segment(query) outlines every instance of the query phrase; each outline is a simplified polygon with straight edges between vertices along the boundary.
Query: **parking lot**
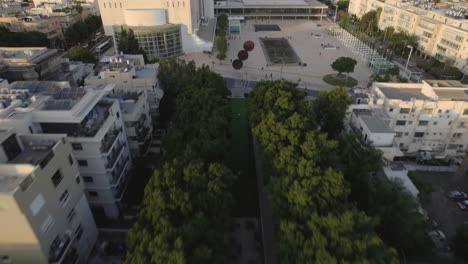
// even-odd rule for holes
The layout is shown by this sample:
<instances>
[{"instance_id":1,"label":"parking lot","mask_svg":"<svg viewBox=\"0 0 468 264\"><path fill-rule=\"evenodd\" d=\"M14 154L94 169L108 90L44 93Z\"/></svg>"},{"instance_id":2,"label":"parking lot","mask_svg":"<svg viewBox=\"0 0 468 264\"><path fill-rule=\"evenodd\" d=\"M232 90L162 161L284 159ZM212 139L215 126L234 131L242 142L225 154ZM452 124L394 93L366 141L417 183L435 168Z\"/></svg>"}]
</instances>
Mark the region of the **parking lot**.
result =
<instances>
[{"instance_id":1,"label":"parking lot","mask_svg":"<svg viewBox=\"0 0 468 264\"><path fill-rule=\"evenodd\" d=\"M430 201L423 203L423 207L427 212L430 218L436 220L440 225L439 229L444 232L448 239L452 238L455 234L458 226L466 222L468 223L468 211L462 211L458 206L456 201L449 200L446 196L447 191L458 190L468 193L468 177L465 173L466 169L468 166L468 159L465 159L465 161L456 173L428 172L419 172L423 175L432 183L434 191L431 196Z\"/></svg>"}]
</instances>

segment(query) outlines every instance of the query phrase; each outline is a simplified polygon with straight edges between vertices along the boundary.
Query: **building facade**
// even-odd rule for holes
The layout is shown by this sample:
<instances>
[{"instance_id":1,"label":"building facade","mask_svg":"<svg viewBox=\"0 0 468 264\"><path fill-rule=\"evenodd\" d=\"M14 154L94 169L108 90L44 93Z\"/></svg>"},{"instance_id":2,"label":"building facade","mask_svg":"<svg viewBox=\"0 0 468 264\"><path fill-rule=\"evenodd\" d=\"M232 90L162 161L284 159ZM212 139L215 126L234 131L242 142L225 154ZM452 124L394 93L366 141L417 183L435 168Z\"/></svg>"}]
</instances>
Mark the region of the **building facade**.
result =
<instances>
[{"instance_id":1,"label":"building facade","mask_svg":"<svg viewBox=\"0 0 468 264\"><path fill-rule=\"evenodd\" d=\"M54 49L48 49L44 47L10 48L8 47L0 47L0 77L6 79L10 82L19 81L46 80L61 81L70 79L70 75L68 73L68 66L63 64L66 53L60 50Z\"/></svg>"},{"instance_id":2,"label":"building facade","mask_svg":"<svg viewBox=\"0 0 468 264\"><path fill-rule=\"evenodd\" d=\"M2 225L0 227L0 255L5 263L85 263L97 239L97 229L84 192L84 184L79 172L77 163L72 154L72 147L64 135L41 134L37 135L19 135L12 129L1 129L0 134L0 169L3 173L0 177L0 217Z\"/></svg>"},{"instance_id":3,"label":"building facade","mask_svg":"<svg viewBox=\"0 0 468 264\"><path fill-rule=\"evenodd\" d=\"M158 64L145 64L142 55L132 55L124 54L120 55L107 57L103 57L96 68L95 74L90 74L85 80L86 84L94 85L112 83L110 84L115 84L115 91L120 92L136 93L145 92L147 93L146 97L151 115L154 117L159 114L159 103L163 96L163 92L159 85L157 78L158 68Z\"/></svg>"},{"instance_id":4,"label":"building facade","mask_svg":"<svg viewBox=\"0 0 468 264\"><path fill-rule=\"evenodd\" d=\"M106 96L113 91L114 85L102 85L77 88L70 88L69 84L64 82L16 82L9 85L8 90L2 92L15 95L19 99L5 102L4 108L0 114L0 126L5 127L14 127L20 134L64 134L71 144L73 153L83 180L88 200L92 211L97 219L108 218L118 218L120 214L120 202L128 182L131 165L131 157L118 100Z\"/></svg>"},{"instance_id":5,"label":"building facade","mask_svg":"<svg viewBox=\"0 0 468 264\"><path fill-rule=\"evenodd\" d=\"M216 22L214 18L213 4L212 0L156 1L134 0L123 0L121 1L99 1L99 7L103 22L104 29L106 34L114 37L116 43L118 44L121 29L133 30L142 48L146 51L149 59L163 58L180 55L184 53L196 52L212 48L214 40L215 26Z\"/></svg>"},{"instance_id":6,"label":"building facade","mask_svg":"<svg viewBox=\"0 0 468 264\"><path fill-rule=\"evenodd\" d=\"M425 80L421 83L374 83L369 94L370 99L367 104L355 104L351 106L350 122L355 129L362 134L365 140L377 146L396 147L406 155L414 155L423 152L433 157L446 158L460 156L464 156L468 142L468 86L456 81Z\"/></svg>"},{"instance_id":7,"label":"building facade","mask_svg":"<svg viewBox=\"0 0 468 264\"><path fill-rule=\"evenodd\" d=\"M409 33L416 34L419 38L419 44L418 49L423 53L431 56L441 61L451 64L467 74L468 72L468 20L464 19L468 12L468 6L460 4L454 5L441 4L432 6L426 10L421 7L413 6L411 2L406 2L395 0L388 0L384 1L374 0L350 0L349 13L354 14L359 17L370 11L378 8L382 8L382 12L379 20L379 28L384 29L391 26L398 31L405 31ZM423 6L427 8L427 3Z\"/></svg>"}]
</instances>

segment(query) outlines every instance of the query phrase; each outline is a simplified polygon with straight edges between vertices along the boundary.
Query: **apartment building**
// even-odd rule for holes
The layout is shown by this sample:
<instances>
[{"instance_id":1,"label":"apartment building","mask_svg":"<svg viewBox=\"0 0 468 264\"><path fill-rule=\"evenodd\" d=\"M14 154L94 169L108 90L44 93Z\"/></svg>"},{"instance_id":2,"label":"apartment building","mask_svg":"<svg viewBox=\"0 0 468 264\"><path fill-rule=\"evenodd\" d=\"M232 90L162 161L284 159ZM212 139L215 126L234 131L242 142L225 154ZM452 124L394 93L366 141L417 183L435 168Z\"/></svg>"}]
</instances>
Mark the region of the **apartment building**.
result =
<instances>
[{"instance_id":1,"label":"apartment building","mask_svg":"<svg viewBox=\"0 0 468 264\"><path fill-rule=\"evenodd\" d=\"M72 151L75 158L84 183L86 194L92 211L97 219L108 218L117 218L120 213L120 202L127 184L129 172L131 165L131 157L118 100L108 96L114 88L113 84L71 88L67 82L16 82L9 85L8 89L1 90L5 95L5 103L0 115L0 127L14 127L20 134L65 134L72 147Z\"/></svg>"},{"instance_id":2,"label":"apartment building","mask_svg":"<svg viewBox=\"0 0 468 264\"><path fill-rule=\"evenodd\" d=\"M102 58L99 63L94 74L90 74L85 80L85 84L95 85L108 83L115 84L115 91L134 93L146 92L147 94L148 105L152 116L157 116L159 112L159 103L163 96L163 91L159 86L157 78L158 68L158 64L145 64L142 55L133 55L123 54L121 55L111 56Z\"/></svg>"},{"instance_id":3,"label":"apartment building","mask_svg":"<svg viewBox=\"0 0 468 264\"><path fill-rule=\"evenodd\" d=\"M28 3L24 2L19 2L12 0L1 0L0 3L0 15L7 15L22 12L31 8L33 6Z\"/></svg>"},{"instance_id":4,"label":"apartment building","mask_svg":"<svg viewBox=\"0 0 468 264\"><path fill-rule=\"evenodd\" d=\"M68 66L63 64L66 53L60 50L54 49L48 49L44 47L31 47L21 48L15 47L11 48L7 47L0 47L0 78L6 79L10 82L19 81L46 80L61 81L70 79L70 75L68 72Z\"/></svg>"},{"instance_id":5,"label":"apartment building","mask_svg":"<svg viewBox=\"0 0 468 264\"><path fill-rule=\"evenodd\" d=\"M373 83L369 96L368 104L353 104L350 108L349 122L354 130L362 134L364 139L377 147L397 148L407 155L414 155L420 152L428 153L435 157L445 158L449 157L464 156L468 142L468 86L456 81L426 80L421 83ZM392 150L394 154L398 155L399 151Z\"/></svg>"},{"instance_id":6,"label":"apartment building","mask_svg":"<svg viewBox=\"0 0 468 264\"><path fill-rule=\"evenodd\" d=\"M49 134L19 135L12 129L6 129L3 125L0 134L0 170L2 174L0 178L0 255L2 263L61 263L66 264L85 263L97 239L97 229L84 192L84 185L79 172L77 162L73 156L71 146L65 135Z\"/></svg>"},{"instance_id":7,"label":"apartment building","mask_svg":"<svg viewBox=\"0 0 468 264\"><path fill-rule=\"evenodd\" d=\"M134 92L124 92L120 91L112 94L111 97L118 99L122 113L122 117L124 122L126 134L127 135L130 151L133 157L144 155L149 152L152 141L152 130L153 132L152 120L150 114L146 91Z\"/></svg>"},{"instance_id":8,"label":"apartment building","mask_svg":"<svg viewBox=\"0 0 468 264\"><path fill-rule=\"evenodd\" d=\"M181 55L181 54L206 50L211 50L214 41L216 20L214 19L213 0L191 0L169 1L125 0L117 1L113 0L109 1L98 1L103 23L105 34L113 37L117 48L118 46L121 29L129 30L133 30L141 48L145 50L149 59L164 58Z\"/></svg>"},{"instance_id":9,"label":"apartment building","mask_svg":"<svg viewBox=\"0 0 468 264\"><path fill-rule=\"evenodd\" d=\"M413 33L419 36L419 51L447 63L452 64L463 72L468 73L468 20L464 19L468 12L468 5L464 3L450 4L436 4L421 3L421 6L416 6L410 2L395 0L387 0L383 1L375 0L350 0L349 13L354 14L360 17L364 14L370 11L382 7L382 11L379 22L379 28L384 29L390 26L394 28L398 31L405 31L409 33Z\"/></svg>"},{"instance_id":10,"label":"apartment building","mask_svg":"<svg viewBox=\"0 0 468 264\"><path fill-rule=\"evenodd\" d=\"M0 17L0 25L8 29L12 32L39 31L38 32L44 33L49 40L53 47L59 48L63 47L64 36L59 20L55 18L46 16L38 15L15 15L9 16Z\"/></svg>"}]
</instances>

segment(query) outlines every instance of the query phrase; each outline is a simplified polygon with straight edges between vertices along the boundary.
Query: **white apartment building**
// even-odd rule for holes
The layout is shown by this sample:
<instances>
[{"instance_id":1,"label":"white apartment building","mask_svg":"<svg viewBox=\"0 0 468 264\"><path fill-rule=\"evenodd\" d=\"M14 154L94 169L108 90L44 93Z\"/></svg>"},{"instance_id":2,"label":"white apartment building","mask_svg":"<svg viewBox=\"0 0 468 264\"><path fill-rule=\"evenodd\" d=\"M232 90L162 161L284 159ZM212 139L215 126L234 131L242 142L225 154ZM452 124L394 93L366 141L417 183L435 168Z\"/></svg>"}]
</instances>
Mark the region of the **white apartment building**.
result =
<instances>
[{"instance_id":1,"label":"white apartment building","mask_svg":"<svg viewBox=\"0 0 468 264\"><path fill-rule=\"evenodd\" d=\"M463 156L467 148L468 140L468 86L456 81L426 80L421 83L373 83L368 104L355 104L350 107L349 121L354 130L360 132L366 141L370 142L377 147L398 148L406 155L413 155L419 152L431 153L433 157L448 157ZM392 150L394 155L400 155L399 151Z\"/></svg>"},{"instance_id":2,"label":"white apartment building","mask_svg":"<svg viewBox=\"0 0 468 264\"><path fill-rule=\"evenodd\" d=\"M391 26L398 31L405 31L409 33L413 33L419 36L419 51L442 61L452 64L463 72L468 73L468 20L464 19L468 12L468 5L463 3L455 4L440 4L432 6L427 10L422 8L430 4L425 3L422 7L413 6L411 2L395 0L387 0L383 1L375 0L350 0L349 13L354 14L359 17L370 11L379 8L383 8L378 25L381 30Z\"/></svg>"},{"instance_id":3,"label":"white apartment building","mask_svg":"<svg viewBox=\"0 0 468 264\"><path fill-rule=\"evenodd\" d=\"M141 91L139 92L115 92L111 97L118 99L122 113L122 117L125 125L125 129L131 153L133 157L143 155L149 152L152 141L152 130L153 132L152 120L150 114L146 91Z\"/></svg>"},{"instance_id":4,"label":"white apartment building","mask_svg":"<svg viewBox=\"0 0 468 264\"><path fill-rule=\"evenodd\" d=\"M198 52L204 50L211 50L213 45L216 22L214 18L213 0L148 1L144 0L105 0L99 2L99 7L102 17L105 34L113 36L116 43L117 48L121 29L133 30L141 48L145 50L149 59L164 58L180 55L184 53Z\"/></svg>"},{"instance_id":5,"label":"white apartment building","mask_svg":"<svg viewBox=\"0 0 468 264\"><path fill-rule=\"evenodd\" d=\"M12 129L6 129L3 125L0 134L0 211L0 260L4 263L61 263L66 264L85 263L97 239L97 229L88 202L84 193L84 184L80 176L77 162L73 156L71 146L65 135L49 134L19 135Z\"/></svg>"},{"instance_id":6,"label":"white apartment building","mask_svg":"<svg viewBox=\"0 0 468 264\"><path fill-rule=\"evenodd\" d=\"M130 55L126 54L114 56L103 57L100 61L95 74L90 74L85 80L85 84L93 85L104 84L115 84L114 90L117 92L124 92L135 93L146 92L151 115L156 116L159 112L159 103L164 94L158 83L157 76L159 64L145 64L142 55Z\"/></svg>"},{"instance_id":7,"label":"white apartment building","mask_svg":"<svg viewBox=\"0 0 468 264\"><path fill-rule=\"evenodd\" d=\"M65 134L71 143L75 157L86 188L86 192L90 205L95 217L103 216L116 219L119 215L120 202L128 181L128 175L131 165L131 157L118 100L107 96L112 92L114 85L110 84L106 85L88 86L80 88L70 88L68 83L62 82L16 82L9 85L8 89L1 90L5 99L5 106L0 112L0 127L14 127L20 134Z\"/></svg>"}]
</instances>

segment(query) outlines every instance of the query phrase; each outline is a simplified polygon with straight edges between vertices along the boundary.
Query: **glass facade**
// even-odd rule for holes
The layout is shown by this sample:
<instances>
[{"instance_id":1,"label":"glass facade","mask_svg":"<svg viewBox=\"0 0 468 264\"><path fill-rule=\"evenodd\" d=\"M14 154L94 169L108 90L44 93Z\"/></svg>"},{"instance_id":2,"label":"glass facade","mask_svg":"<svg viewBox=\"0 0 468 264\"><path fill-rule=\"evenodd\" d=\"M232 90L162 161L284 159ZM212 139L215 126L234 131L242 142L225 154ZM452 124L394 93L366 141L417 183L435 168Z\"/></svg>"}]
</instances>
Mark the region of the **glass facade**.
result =
<instances>
[{"instance_id":1,"label":"glass facade","mask_svg":"<svg viewBox=\"0 0 468 264\"><path fill-rule=\"evenodd\" d=\"M132 29L139 43L139 45L146 53L149 60L166 58L174 56L178 56L183 54L181 34L181 30L180 25L163 25L165 26L131 27L126 26L122 27L114 27L115 41L118 46L120 32L122 28L127 30Z\"/></svg>"}]
</instances>

